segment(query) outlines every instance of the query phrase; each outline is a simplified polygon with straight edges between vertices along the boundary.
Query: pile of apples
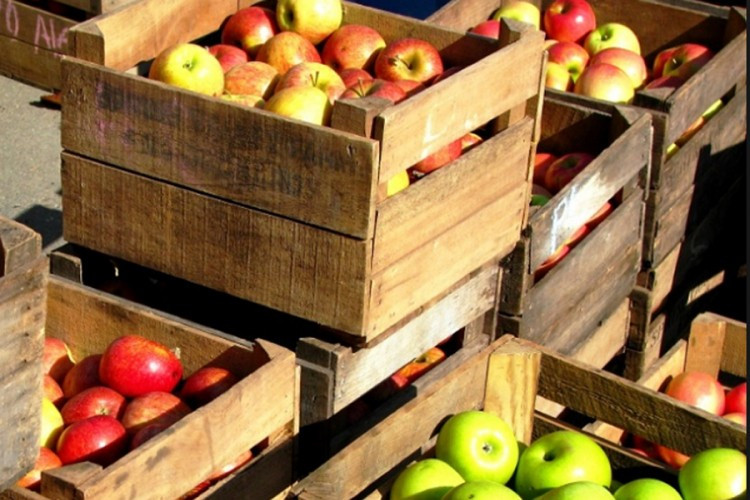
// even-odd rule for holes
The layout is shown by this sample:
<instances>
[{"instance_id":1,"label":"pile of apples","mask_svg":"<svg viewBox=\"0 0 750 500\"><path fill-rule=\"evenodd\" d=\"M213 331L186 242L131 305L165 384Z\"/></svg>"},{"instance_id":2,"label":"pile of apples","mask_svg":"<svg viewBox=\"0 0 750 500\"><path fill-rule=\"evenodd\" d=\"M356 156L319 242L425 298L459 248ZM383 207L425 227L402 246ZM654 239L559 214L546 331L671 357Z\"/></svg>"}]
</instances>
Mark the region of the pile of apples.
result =
<instances>
[{"instance_id":1,"label":"pile of apples","mask_svg":"<svg viewBox=\"0 0 750 500\"><path fill-rule=\"evenodd\" d=\"M222 24L219 43L206 48L192 43L182 43L166 49L155 58L149 70L149 78L321 126L330 125L333 104L339 99L353 99L375 96L393 104L399 102L457 71L459 67L445 68L441 55L434 45L420 38L406 37L387 43L377 30L369 26L353 24L342 25L343 10L341 0L279 0L274 10L256 5L240 9ZM449 163L482 138L476 134L467 133L388 181L386 197L403 189L416 179Z\"/></svg>"},{"instance_id":2,"label":"pile of apples","mask_svg":"<svg viewBox=\"0 0 750 500\"><path fill-rule=\"evenodd\" d=\"M113 340L101 354L93 354L75 362L67 344L61 339L46 336L43 354L43 383L42 414L39 456L33 469L18 481L16 485L38 491L41 480L41 471L70 464L87 461L106 467L198 408L210 402L235 384L239 378L227 369L206 365L183 379L183 366L177 354L161 343L136 335L125 335ZM249 451L232 462L233 469L249 461L252 455Z\"/></svg>"},{"instance_id":3,"label":"pile of apples","mask_svg":"<svg viewBox=\"0 0 750 500\"><path fill-rule=\"evenodd\" d=\"M662 392L669 396L700 409L746 426L746 393L747 383L743 382L726 391L721 383L712 375L698 371L687 371L679 374L671 379ZM638 436L631 436L629 445L638 452L655 460L659 460L676 469L683 467L691 457L656 443L651 443Z\"/></svg>"},{"instance_id":4,"label":"pile of apples","mask_svg":"<svg viewBox=\"0 0 750 500\"><path fill-rule=\"evenodd\" d=\"M467 499L480 500L637 500L726 499L739 498L746 492L746 455L738 450L723 448L713 448L696 454L680 471L677 480L679 491L667 482L651 477L642 477L623 484L613 478L612 468L608 457L598 443L585 434L572 430L562 430L543 435L525 447L519 446L511 426L496 415L479 410L470 410L457 413L446 420L438 432L434 457L415 462L397 476L390 493L390 500L420 499L451 500Z\"/></svg>"}]
</instances>

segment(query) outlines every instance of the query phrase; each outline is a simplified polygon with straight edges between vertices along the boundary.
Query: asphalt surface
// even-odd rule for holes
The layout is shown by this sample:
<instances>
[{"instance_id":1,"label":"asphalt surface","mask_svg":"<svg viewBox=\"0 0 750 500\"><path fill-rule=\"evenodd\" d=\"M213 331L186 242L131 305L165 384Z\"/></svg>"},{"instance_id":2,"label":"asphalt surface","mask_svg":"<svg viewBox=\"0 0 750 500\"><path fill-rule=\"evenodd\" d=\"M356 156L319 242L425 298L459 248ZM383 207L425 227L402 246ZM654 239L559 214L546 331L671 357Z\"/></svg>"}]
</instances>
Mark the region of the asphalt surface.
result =
<instances>
[{"instance_id":1,"label":"asphalt surface","mask_svg":"<svg viewBox=\"0 0 750 500\"><path fill-rule=\"evenodd\" d=\"M60 179L60 111L43 103L40 98L50 93L0 75L0 215L16 220L41 233L45 248L60 245L62 233Z\"/></svg>"}]
</instances>

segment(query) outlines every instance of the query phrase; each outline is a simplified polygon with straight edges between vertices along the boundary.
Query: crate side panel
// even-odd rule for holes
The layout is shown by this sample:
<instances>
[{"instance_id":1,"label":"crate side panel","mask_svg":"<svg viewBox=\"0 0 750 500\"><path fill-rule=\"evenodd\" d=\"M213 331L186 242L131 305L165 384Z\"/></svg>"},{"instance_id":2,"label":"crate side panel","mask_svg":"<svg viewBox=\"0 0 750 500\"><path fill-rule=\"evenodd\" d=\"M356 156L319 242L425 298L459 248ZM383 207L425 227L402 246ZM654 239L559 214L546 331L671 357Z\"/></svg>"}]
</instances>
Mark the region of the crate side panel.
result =
<instances>
[{"instance_id":1,"label":"crate side panel","mask_svg":"<svg viewBox=\"0 0 750 500\"><path fill-rule=\"evenodd\" d=\"M7 1L4 6L0 7L2 14L0 18L0 35L16 39L40 48L63 54L69 53L68 42L68 32L77 22L62 16L57 15L49 11L19 2Z\"/></svg>"},{"instance_id":2,"label":"crate side panel","mask_svg":"<svg viewBox=\"0 0 750 500\"><path fill-rule=\"evenodd\" d=\"M0 35L0 52L3 56L0 60L0 73L5 74L13 78L43 89L59 89L61 84L60 69L60 60L62 56L59 53L37 47L25 42L12 38Z\"/></svg>"}]
</instances>

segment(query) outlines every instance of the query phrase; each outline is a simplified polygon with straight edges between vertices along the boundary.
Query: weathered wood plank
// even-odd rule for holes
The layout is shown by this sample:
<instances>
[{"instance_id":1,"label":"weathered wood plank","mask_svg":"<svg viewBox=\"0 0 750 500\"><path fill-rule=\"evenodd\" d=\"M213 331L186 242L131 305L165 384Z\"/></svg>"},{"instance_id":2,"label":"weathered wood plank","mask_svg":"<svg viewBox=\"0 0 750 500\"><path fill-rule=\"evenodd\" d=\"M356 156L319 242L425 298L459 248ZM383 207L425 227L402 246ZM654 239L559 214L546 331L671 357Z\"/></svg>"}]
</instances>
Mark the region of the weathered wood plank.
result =
<instances>
[{"instance_id":1,"label":"weathered wood plank","mask_svg":"<svg viewBox=\"0 0 750 500\"><path fill-rule=\"evenodd\" d=\"M33 46L62 54L70 53L68 46L67 32L78 22L37 7L20 2L12 1L7 1L0 8L4 22L0 22L0 35L28 43Z\"/></svg>"},{"instance_id":2,"label":"weathered wood plank","mask_svg":"<svg viewBox=\"0 0 750 500\"><path fill-rule=\"evenodd\" d=\"M60 70L60 54L49 50L36 47L28 43L4 36L0 36L0 52L4 53L0 61L0 72L16 79L44 89L59 89L61 85Z\"/></svg>"}]
</instances>

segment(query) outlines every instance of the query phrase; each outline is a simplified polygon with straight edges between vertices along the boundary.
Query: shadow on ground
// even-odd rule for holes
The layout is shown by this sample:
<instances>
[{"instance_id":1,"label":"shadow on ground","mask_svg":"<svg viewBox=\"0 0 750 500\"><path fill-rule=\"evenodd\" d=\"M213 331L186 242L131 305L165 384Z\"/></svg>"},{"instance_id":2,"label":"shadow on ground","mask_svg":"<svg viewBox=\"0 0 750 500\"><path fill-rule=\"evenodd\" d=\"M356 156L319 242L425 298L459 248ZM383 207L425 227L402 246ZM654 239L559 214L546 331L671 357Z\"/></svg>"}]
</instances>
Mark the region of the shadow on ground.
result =
<instances>
[{"instance_id":1,"label":"shadow on ground","mask_svg":"<svg viewBox=\"0 0 750 500\"><path fill-rule=\"evenodd\" d=\"M62 212L57 209L53 209L40 205L33 205L15 218L16 221L29 227L40 234L42 238L42 246L45 248L62 237Z\"/></svg>"}]
</instances>

